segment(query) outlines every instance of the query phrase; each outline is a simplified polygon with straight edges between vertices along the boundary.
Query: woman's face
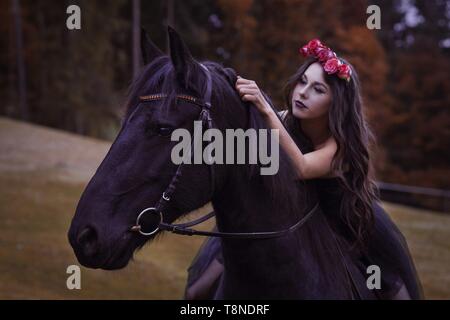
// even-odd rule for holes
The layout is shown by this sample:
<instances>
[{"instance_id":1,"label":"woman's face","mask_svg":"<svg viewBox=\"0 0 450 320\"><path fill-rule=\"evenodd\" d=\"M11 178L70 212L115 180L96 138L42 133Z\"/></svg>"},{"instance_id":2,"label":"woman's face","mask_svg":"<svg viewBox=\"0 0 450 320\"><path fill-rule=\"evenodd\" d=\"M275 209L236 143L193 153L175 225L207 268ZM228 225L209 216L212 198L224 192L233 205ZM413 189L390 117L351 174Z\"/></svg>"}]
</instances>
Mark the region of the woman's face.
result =
<instances>
[{"instance_id":1,"label":"woman's face","mask_svg":"<svg viewBox=\"0 0 450 320\"><path fill-rule=\"evenodd\" d=\"M293 90L291 103L293 116L299 119L313 119L322 117L328 114L328 112L332 99L331 89L325 81L323 68L317 61L308 67Z\"/></svg>"}]
</instances>

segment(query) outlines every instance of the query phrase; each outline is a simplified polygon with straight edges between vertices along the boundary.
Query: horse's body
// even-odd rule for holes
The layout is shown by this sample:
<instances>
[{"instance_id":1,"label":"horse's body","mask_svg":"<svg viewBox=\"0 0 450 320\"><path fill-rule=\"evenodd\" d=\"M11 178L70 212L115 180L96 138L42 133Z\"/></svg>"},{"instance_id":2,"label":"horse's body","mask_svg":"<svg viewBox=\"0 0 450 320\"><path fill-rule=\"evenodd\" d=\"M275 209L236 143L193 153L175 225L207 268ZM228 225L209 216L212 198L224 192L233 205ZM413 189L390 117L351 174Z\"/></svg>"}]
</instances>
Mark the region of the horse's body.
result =
<instances>
[{"instance_id":1,"label":"horse's body","mask_svg":"<svg viewBox=\"0 0 450 320\"><path fill-rule=\"evenodd\" d=\"M107 155L81 197L69 234L69 239L80 262L87 267L109 269L125 267L135 250L154 237L146 237L129 231L139 212L145 208L154 206L178 169L169 159L174 142L159 133L164 130L183 127L191 131L200 109L190 102L173 100L174 94L186 94L202 98L205 93L206 73L191 56L185 45L173 30L169 30L170 56L165 56L149 42L143 42L144 58L148 63L140 76L132 86L128 109L120 132ZM328 298L347 299L352 297L352 287L333 232L319 208L302 228L293 233L275 239L223 239L223 251L225 271L218 298L321 299ZM260 176L257 165L228 165L214 164L214 180L208 164L186 165L169 207L163 212L165 222L172 221L212 200L219 232L250 232L283 230L293 225L317 203L314 185L296 180L287 156L280 150L279 172L273 176ZM267 128L264 121L255 108L242 103L233 87L237 77L234 71L211 62L205 62L211 75L213 91L211 115L216 128L223 132L227 129ZM139 101L139 97L160 92L168 94L167 99L145 103ZM352 279L356 285L363 285L365 279Z\"/></svg>"}]
</instances>

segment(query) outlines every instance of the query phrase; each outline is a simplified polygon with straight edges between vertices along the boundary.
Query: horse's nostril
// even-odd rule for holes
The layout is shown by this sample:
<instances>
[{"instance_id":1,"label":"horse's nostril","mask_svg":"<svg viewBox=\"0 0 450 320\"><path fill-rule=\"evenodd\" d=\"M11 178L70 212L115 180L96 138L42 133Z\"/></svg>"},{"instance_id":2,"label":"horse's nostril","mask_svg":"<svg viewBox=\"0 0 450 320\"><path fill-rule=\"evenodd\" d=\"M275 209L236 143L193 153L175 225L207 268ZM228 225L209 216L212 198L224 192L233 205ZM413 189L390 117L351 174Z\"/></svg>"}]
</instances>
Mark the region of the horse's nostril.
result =
<instances>
[{"instance_id":1,"label":"horse's nostril","mask_svg":"<svg viewBox=\"0 0 450 320\"><path fill-rule=\"evenodd\" d=\"M98 241L97 233L95 229L91 227L85 227L79 234L77 238L77 242L81 247L85 256L94 256L97 250L97 239Z\"/></svg>"}]
</instances>

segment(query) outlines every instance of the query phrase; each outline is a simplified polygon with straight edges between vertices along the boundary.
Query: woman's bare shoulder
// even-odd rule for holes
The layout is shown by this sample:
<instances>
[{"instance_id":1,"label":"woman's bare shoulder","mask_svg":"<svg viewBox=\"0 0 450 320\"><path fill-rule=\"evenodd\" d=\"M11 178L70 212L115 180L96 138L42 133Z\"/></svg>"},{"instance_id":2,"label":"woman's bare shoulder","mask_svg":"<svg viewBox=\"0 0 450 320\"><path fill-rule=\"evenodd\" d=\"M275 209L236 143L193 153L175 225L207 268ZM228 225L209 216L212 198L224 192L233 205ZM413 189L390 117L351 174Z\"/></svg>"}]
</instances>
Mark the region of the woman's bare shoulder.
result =
<instances>
[{"instance_id":1,"label":"woman's bare shoulder","mask_svg":"<svg viewBox=\"0 0 450 320\"><path fill-rule=\"evenodd\" d=\"M314 149L317 151L318 150L329 150L335 152L337 149L337 143L334 137L332 135L325 140L325 141L318 145L316 145Z\"/></svg>"}]
</instances>

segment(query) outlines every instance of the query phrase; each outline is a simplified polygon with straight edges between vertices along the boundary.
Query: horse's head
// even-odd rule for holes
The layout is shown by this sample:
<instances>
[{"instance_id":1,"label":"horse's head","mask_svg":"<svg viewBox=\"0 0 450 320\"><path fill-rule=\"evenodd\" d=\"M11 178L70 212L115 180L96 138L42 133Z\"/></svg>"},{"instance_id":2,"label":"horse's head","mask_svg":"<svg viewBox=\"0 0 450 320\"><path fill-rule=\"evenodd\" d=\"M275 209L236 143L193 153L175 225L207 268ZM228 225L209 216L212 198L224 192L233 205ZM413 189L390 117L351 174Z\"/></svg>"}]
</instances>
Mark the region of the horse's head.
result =
<instances>
[{"instance_id":1,"label":"horse's head","mask_svg":"<svg viewBox=\"0 0 450 320\"><path fill-rule=\"evenodd\" d=\"M175 128L183 128L193 133L194 121L198 119L202 108L188 99L178 99L176 95L186 95L203 99L207 89L207 74L202 65L193 59L188 49L175 31L169 28L170 56L165 55L143 34L141 44L144 61L146 65L131 87L128 108L119 133L106 156L84 191L80 200L69 231L69 240L80 263L90 268L116 269L124 267L133 255L134 251L154 236L146 237L129 229L135 224L138 215L143 209L155 206L174 176L178 166L171 161L172 148L178 143L171 140L171 134ZM172 222L183 214L202 206L211 200L213 187L210 165L206 164L184 165L179 182L167 208L163 213L164 222ZM236 78L234 71L224 68L217 64L209 62L205 64L209 69L213 91L211 115L217 128L243 127L247 120L248 115L237 94L233 89ZM140 97L164 92L164 98L142 100ZM214 173L216 188L221 176L220 170ZM158 216L145 216L149 219L158 219ZM221 117L217 111L222 107Z\"/></svg>"}]
</instances>

